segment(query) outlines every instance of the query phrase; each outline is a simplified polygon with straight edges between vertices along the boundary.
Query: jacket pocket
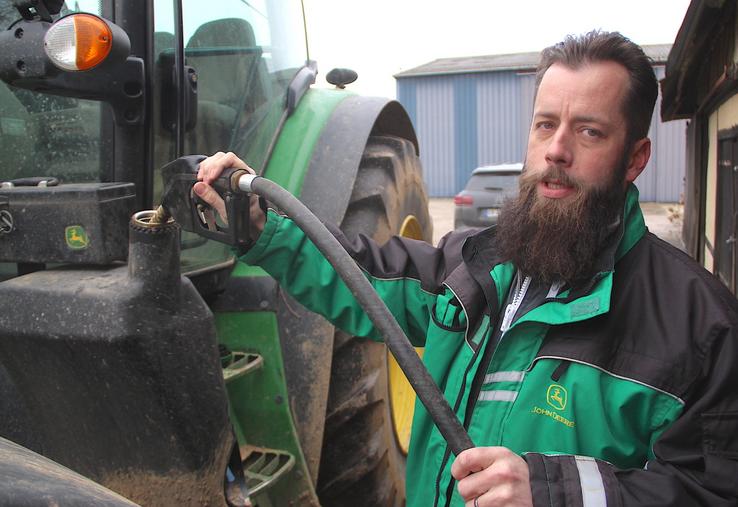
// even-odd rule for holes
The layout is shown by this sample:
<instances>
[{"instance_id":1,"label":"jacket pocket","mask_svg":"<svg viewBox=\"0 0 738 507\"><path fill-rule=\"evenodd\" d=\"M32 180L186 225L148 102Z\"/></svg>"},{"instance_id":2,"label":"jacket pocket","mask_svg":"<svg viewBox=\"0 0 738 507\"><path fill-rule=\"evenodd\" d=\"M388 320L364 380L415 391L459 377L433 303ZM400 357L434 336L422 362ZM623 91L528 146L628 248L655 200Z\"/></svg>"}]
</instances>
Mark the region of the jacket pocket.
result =
<instances>
[{"instance_id":1,"label":"jacket pocket","mask_svg":"<svg viewBox=\"0 0 738 507\"><path fill-rule=\"evenodd\" d=\"M738 412L733 411L718 413L702 413L701 418L702 439L704 458L704 465L705 469L704 478L705 485L724 496L733 498L738 496L738 484L735 480L738 475Z\"/></svg>"},{"instance_id":2,"label":"jacket pocket","mask_svg":"<svg viewBox=\"0 0 738 507\"><path fill-rule=\"evenodd\" d=\"M738 412L725 412L721 413L706 413L701 415L701 420L703 439L703 446L705 453L729 459L738 459Z\"/></svg>"},{"instance_id":3,"label":"jacket pocket","mask_svg":"<svg viewBox=\"0 0 738 507\"><path fill-rule=\"evenodd\" d=\"M458 302L455 297L448 298L444 296L439 296L433 306L431 313L431 317L435 325L445 331L456 333L466 331L466 317L461 306Z\"/></svg>"}]
</instances>

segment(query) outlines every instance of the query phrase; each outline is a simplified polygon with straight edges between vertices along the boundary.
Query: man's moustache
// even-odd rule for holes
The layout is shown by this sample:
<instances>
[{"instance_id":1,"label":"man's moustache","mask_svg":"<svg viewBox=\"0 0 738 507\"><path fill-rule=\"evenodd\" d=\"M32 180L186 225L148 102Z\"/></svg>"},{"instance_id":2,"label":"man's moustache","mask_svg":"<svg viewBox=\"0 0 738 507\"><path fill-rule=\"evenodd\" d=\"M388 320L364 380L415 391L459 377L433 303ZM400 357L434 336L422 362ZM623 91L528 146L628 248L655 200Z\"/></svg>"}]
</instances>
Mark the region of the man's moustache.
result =
<instances>
[{"instance_id":1,"label":"man's moustache","mask_svg":"<svg viewBox=\"0 0 738 507\"><path fill-rule=\"evenodd\" d=\"M553 165L548 165L544 171L531 171L527 169L523 172L523 181L531 184L535 184L547 181L555 181L560 184L565 186L569 186L579 190L582 185L574 179L563 169L559 166Z\"/></svg>"}]
</instances>

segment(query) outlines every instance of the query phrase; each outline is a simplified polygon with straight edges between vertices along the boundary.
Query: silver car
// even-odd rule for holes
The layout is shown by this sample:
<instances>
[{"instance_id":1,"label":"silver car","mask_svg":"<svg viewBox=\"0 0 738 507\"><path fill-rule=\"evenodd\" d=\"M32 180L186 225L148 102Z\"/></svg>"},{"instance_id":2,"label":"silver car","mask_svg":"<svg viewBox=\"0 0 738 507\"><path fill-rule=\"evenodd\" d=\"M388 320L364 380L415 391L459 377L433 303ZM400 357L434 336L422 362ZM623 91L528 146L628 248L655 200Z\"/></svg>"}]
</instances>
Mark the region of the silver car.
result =
<instances>
[{"instance_id":1,"label":"silver car","mask_svg":"<svg viewBox=\"0 0 738 507\"><path fill-rule=\"evenodd\" d=\"M468 227L485 227L495 224L497 221L499 210L504 200L517 194L518 190L518 180L523 167L523 163L512 163L499 165L483 166L474 170L464 189L454 197L455 210L454 225L456 229Z\"/></svg>"}]
</instances>

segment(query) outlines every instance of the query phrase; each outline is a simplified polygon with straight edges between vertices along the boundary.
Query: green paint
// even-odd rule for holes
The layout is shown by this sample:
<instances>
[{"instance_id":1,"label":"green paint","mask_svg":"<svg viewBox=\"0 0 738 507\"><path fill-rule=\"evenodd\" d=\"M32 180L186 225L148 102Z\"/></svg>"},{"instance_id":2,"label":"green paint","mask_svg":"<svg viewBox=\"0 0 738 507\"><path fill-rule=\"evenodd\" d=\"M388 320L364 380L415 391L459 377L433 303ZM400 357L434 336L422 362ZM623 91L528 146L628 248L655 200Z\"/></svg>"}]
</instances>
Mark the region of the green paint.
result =
<instances>
[{"instance_id":1,"label":"green paint","mask_svg":"<svg viewBox=\"0 0 738 507\"><path fill-rule=\"evenodd\" d=\"M248 444L254 446L287 451L295 457L296 462L292 470L279 480L278 486L267 490L272 505L289 505L292 499L316 497L292 419L287 391L276 315L271 312L245 312L241 313L218 313L215 317L219 340L231 350L258 353L264 358L264 367L227 384L232 421L240 444Z\"/></svg>"},{"instance_id":2,"label":"green paint","mask_svg":"<svg viewBox=\"0 0 738 507\"><path fill-rule=\"evenodd\" d=\"M231 274L232 277L261 277L270 276L261 268L256 266L252 266L247 264L243 262L237 262Z\"/></svg>"},{"instance_id":3,"label":"green paint","mask_svg":"<svg viewBox=\"0 0 738 507\"><path fill-rule=\"evenodd\" d=\"M294 195L300 195L304 179L317 142L328 120L338 104L353 94L347 91L323 89L311 89L305 94L296 110L285 123L269 162L264 174L267 178L278 183Z\"/></svg>"}]
</instances>

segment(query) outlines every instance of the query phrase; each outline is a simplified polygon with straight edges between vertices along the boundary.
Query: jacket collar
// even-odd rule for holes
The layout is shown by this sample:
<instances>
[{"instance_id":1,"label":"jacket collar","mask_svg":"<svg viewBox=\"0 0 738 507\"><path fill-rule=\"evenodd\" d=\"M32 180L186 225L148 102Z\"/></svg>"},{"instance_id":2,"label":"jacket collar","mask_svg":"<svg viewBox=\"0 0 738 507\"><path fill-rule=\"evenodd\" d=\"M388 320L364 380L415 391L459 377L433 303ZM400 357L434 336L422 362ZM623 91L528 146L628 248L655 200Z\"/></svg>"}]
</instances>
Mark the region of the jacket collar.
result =
<instances>
[{"instance_id":1,"label":"jacket collar","mask_svg":"<svg viewBox=\"0 0 738 507\"><path fill-rule=\"evenodd\" d=\"M511 263L501 263L496 246L496 226L492 226L467 238L462 247L462 255L463 261L449 276L446 283L459 300L467 315L466 341L474 348L471 338L478 328L484 314L489 312L491 316L496 314L503 299L508 290L515 270ZM601 283L610 280L614 271L615 263L627 253L643 236L647 230L638 201L639 195L636 187L631 183L627 190L623 214L614 226L611 239L596 260L597 272L589 282L573 290L560 302L567 303L583 297L591 293L597 286L600 291ZM602 290L606 290L608 302L611 283L605 283ZM497 272L497 277L491 276L493 270Z\"/></svg>"}]
</instances>

